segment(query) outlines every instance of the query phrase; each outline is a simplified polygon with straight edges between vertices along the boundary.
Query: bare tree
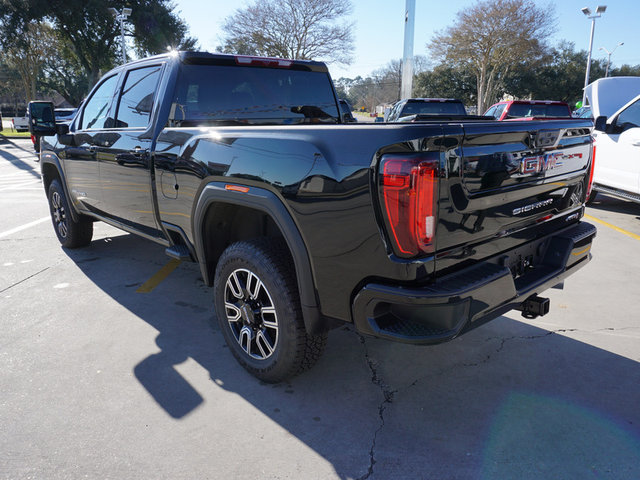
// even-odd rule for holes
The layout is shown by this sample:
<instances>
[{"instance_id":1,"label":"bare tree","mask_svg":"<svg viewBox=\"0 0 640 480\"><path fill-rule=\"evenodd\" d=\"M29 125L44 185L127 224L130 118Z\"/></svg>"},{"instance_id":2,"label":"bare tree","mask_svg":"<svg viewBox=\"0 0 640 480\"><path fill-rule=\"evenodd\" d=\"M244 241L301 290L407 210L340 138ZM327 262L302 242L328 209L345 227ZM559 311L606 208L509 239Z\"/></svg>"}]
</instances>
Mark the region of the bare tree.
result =
<instances>
[{"instance_id":1,"label":"bare tree","mask_svg":"<svg viewBox=\"0 0 640 480\"><path fill-rule=\"evenodd\" d=\"M345 64L351 63L353 50L353 24L348 22L340 22L342 18L351 13L351 0L260 0L245 8L239 9L225 20L223 27L225 34L223 38L224 45L220 49L226 53L246 54L312 60L323 60Z\"/></svg>"},{"instance_id":2,"label":"bare tree","mask_svg":"<svg viewBox=\"0 0 640 480\"><path fill-rule=\"evenodd\" d=\"M478 2L472 7L459 12L454 24L443 31L437 33L427 46L434 58L444 63L466 67L475 73L477 85L477 95L478 111L483 112L495 99L495 94L503 78L508 74L511 67L524 61L537 59L545 53L547 40L553 26L553 13L548 6L544 9L537 7L533 0L484 0Z\"/></svg>"}]
</instances>

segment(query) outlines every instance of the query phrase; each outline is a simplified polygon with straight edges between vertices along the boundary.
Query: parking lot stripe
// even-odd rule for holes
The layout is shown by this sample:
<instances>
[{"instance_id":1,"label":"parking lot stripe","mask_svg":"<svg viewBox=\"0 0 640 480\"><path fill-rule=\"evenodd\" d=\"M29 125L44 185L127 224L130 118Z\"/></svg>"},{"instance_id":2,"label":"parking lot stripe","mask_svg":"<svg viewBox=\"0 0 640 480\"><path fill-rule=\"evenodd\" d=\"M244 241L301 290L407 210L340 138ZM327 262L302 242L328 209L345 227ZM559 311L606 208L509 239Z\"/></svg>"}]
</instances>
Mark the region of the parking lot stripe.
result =
<instances>
[{"instance_id":1,"label":"parking lot stripe","mask_svg":"<svg viewBox=\"0 0 640 480\"><path fill-rule=\"evenodd\" d=\"M585 213L585 218L586 218L602 225L610 228L618 232L628 236L637 240L640 240L640 235L633 233L618 227L605 221L599 219Z\"/></svg>"},{"instance_id":2,"label":"parking lot stripe","mask_svg":"<svg viewBox=\"0 0 640 480\"><path fill-rule=\"evenodd\" d=\"M182 261L175 259L171 259L167 264L163 266L160 270L136 290L136 293L149 293L153 291L163 280L167 278L169 274L175 270Z\"/></svg>"},{"instance_id":3,"label":"parking lot stripe","mask_svg":"<svg viewBox=\"0 0 640 480\"><path fill-rule=\"evenodd\" d=\"M0 233L0 238L2 238L8 236L36 225L46 221L50 219L50 217L48 216L42 218L15 228L7 231L3 232Z\"/></svg>"}]
</instances>

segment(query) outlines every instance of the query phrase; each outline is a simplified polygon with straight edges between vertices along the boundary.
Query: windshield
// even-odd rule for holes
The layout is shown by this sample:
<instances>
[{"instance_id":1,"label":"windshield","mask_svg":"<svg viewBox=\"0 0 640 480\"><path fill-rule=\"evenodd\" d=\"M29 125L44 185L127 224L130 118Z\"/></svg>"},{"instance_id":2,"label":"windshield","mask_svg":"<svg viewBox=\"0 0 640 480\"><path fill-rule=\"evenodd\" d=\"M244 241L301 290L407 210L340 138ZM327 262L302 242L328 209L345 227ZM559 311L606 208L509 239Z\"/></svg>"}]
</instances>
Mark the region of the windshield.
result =
<instances>
[{"instance_id":1,"label":"windshield","mask_svg":"<svg viewBox=\"0 0 640 480\"><path fill-rule=\"evenodd\" d=\"M401 117L412 115L467 115L464 107L461 103L455 102L437 102L407 102L401 113Z\"/></svg>"},{"instance_id":2,"label":"windshield","mask_svg":"<svg viewBox=\"0 0 640 480\"><path fill-rule=\"evenodd\" d=\"M199 64L201 65L183 65L178 80L169 119L169 126L224 125L249 124L275 124L338 123L339 115L328 73L295 70L289 69Z\"/></svg>"},{"instance_id":3,"label":"windshield","mask_svg":"<svg viewBox=\"0 0 640 480\"><path fill-rule=\"evenodd\" d=\"M514 103L510 107L506 118L537 117L571 117L568 107L564 105L550 104L518 104Z\"/></svg>"}]
</instances>

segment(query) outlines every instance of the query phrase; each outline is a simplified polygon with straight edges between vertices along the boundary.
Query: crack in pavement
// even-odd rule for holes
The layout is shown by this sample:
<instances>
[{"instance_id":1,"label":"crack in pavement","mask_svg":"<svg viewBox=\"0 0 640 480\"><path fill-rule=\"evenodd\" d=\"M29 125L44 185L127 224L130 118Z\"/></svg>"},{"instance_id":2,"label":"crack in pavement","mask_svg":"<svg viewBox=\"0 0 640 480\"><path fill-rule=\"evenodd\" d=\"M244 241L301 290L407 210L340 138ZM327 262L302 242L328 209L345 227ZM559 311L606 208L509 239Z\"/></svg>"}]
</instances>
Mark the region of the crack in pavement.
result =
<instances>
[{"instance_id":1,"label":"crack in pavement","mask_svg":"<svg viewBox=\"0 0 640 480\"><path fill-rule=\"evenodd\" d=\"M11 285L1 290L0 289L0 294L36 276L44 272L50 268L51 267L47 267L43 269L19 281L14 283Z\"/></svg>"},{"instance_id":2,"label":"crack in pavement","mask_svg":"<svg viewBox=\"0 0 640 480\"><path fill-rule=\"evenodd\" d=\"M356 479L357 480L366 480L373 474L374 466L376 462L375 457L375 450L377 438L385 424L384 413L386 409L386 405L392 403L394 396L398 390L391 390L389 386L385 384L378 374L376 362L370 358L364 336L356 332L359 338L360 342L363 346L364 350L365 359L372 375L371 380L373 384L380 388L384 398L378 408L378 412L380 424L374 433L369 453L370 461L367 473Z\"/></svg>"}]
</instances>

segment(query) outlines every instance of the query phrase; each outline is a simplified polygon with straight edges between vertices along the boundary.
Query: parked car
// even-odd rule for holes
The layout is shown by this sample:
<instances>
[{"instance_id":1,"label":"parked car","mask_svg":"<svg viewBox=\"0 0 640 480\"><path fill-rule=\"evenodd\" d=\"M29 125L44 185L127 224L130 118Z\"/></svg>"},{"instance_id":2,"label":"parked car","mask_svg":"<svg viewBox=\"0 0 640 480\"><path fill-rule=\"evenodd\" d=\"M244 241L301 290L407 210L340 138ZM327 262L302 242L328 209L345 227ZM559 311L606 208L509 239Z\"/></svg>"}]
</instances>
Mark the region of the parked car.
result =
<instances>
[{"instance_id":1,"label":"parked car","mask_svg":"<svg viewBox=\"0 0 640 480\"><path fill-rule=\"evenodd\" d=\"M415 120L416 116L466 116L466 110L463 103L459 99L445 98L411 98L399 100L395 103L385 120L388 122L405 122Z\"/></svg>"},{"instance_id":2,"label":"parked car","mask_svg":"<svg viewBox=\"0 0 640 480\"><path fill-rule=\"evenodd\" d=\"M75 114L77 109L75 108L56 108L54 111L55 120L58 123L70 122Z\"/></svg>"},{"instance_id":3,"label":"parked car","mask_svg":"<svg viewBox=\"0 0 640 480\"><path fill-rule=\"evenodd\" d=\"M29 122L28 113L25 112L25 115L20 117L14 117L12 120L13 128L18 132L25 132L29 130Z\"/></svg>"},{"instance_id":4,"label":"parked car","mask_svg":"<svg viewBox=\"0 0 640 480\"><path fill-rule=\"evenodd\" d=\"M339 99L340 113L341 111L342 119L345 123L354 123L358 120L354 117L352 112L353 110L351 106L348 101L343 99Z\"/></svg>"},{"instance_id":5,"label":"parked car","mask_svg":"<svg viewBox=\"0 0 640 480\"><path fill-rule=\"evenodd\" d=\"M593 176L592 190L589 199L589 203L593 202L598 192L634 201L640 203L640 94L616 112L608 119L604 116L598 117L593 134L594 140L594 150L597 155Z\"/></svg>"},{"instance_id":6,"label":"parked car","mask_svg":"<svg viewBox=\"0 0 640 480\"><path fill-rule=\"evenodd\" d=\"M549 312L549 300L539 296L588 263L595 227L581 220L591 165L591 122L574 118L552 122L499 122L475 119L396 124L343 125L333 85L325 63L192 52L180 52L143 59L115 68L99 81L70 124L55 124L51 102L31 102L32 133L41 135L41 174L55 232L64 248L86 247L92 240L94 221L100 220L163 245L169 257L198 262L204 283L212 287L216 320L230 350L242 366L263 381L281 381L312 366L324 349L328 330L350 322L361 334L408 343L431 344L450 340L514 308L530 319Z\"/></svg>"},{"instance_id":7,"label":"parked car","mask_svg":"<svg viewBox=\"0 0 640 480\"><path fill-rule=\"evenodd\" d=\"M491 106L484 114L486 116L491 116L500 121L513 119L526 120L553 118L571 118L572 114L569 106L566 102L543 100L514 100L499 102Z\"/></svg>"}]
</instances>

